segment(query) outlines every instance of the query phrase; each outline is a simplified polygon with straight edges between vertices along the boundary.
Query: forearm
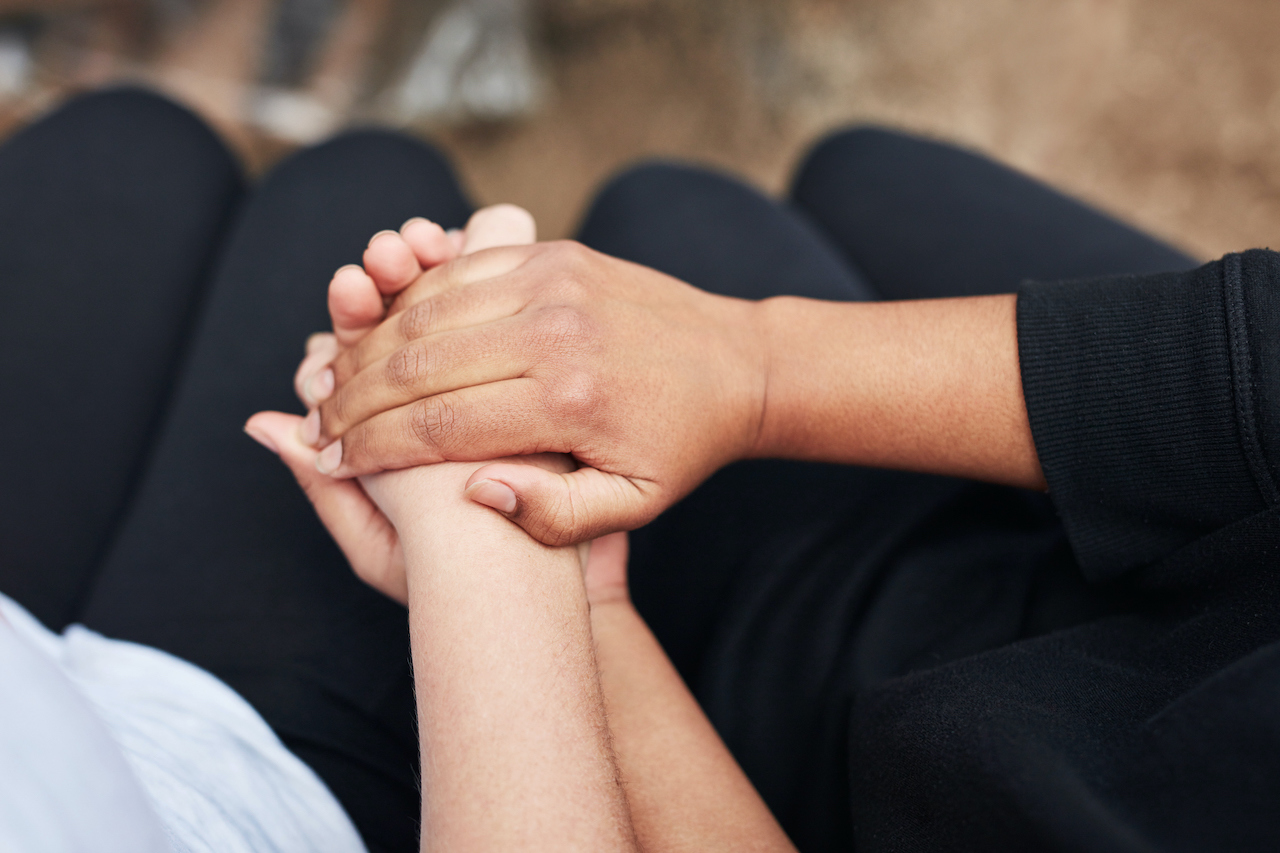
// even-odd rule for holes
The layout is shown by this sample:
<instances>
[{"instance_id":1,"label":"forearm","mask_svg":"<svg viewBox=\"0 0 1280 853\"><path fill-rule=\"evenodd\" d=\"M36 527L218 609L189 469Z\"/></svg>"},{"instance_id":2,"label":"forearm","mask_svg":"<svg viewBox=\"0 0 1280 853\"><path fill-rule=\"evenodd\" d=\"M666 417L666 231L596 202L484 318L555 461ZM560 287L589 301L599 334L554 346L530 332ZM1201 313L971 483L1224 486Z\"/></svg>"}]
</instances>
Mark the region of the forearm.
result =
<instances>
[{"instance_id":1,"label":"forearm","mask_svg":"<svg viewBox=\"0 0 1280 853\"><path fill-rule=\"evenodd\" d=\"M408 603L422 754L423 849L508 850L629 850L633 841L624 797L619 787L600 696L579 558L574 549L551 549L537 543L505 519L462 498L462 485L475 465L447 465L383 475L397 480L391 515L403 542L408 573ZM377 500L387 500L387 483L369 483Z\"/></svg>"},{"instance_id":2,"label":"forearm","mask_svg":"<svg viewBox=\"0 0 1280 853\"><path fill-rule=\"evenodd\" d=\"M789 297L776 298L760 304L769 373L756 455L895 468L966 477L1043 490L1044 482L1028 422L1019 371L1015 295L970 298L839 304Z\"/></svg>"},{"instance_id":3,"label":"forearm","mask_svg":"<svg viewBox=\"0 0 1280 853\"><path fill-rule=\"evenodd\" d=\"M601 683L618 761L637 837L645 851L777 851L794 849L770 812L718 736L655 639L628 599L593 604L591 616Z\"/></svg>"}]
</instances>

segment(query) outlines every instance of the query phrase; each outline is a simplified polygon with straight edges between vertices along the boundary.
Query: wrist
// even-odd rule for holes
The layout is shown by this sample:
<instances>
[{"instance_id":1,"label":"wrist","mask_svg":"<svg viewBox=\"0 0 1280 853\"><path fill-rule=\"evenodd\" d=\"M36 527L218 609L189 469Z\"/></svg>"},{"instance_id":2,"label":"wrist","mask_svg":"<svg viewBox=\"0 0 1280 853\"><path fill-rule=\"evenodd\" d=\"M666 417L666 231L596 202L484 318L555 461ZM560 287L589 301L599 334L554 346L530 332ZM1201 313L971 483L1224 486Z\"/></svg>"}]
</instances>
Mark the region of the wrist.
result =
<instances>
[{"instance_id":1,"label":"wrist","mask_svg":"<svg viewBox=\"0 0 1280 853\"><path fill-rule=\"evenodd\" d=\"M729 458L722 461L722 465L743 459L759 458L766 454L760 451L766 439L766 431L772 403L772 355L773 347L771 326L773 322L771 304L775 300L751 301L734 299L733 303L738 312L728 327L737 347L737 371L733 380L738 390L732 425L720 436L739 435L743 437L741 443L730 444Z\"/></svg>"},{"instance_id":2,"label":"wrist","mask_svg":"<svg viewBox=\"0 0 1280 853\"><path fill-rule=\"evenodd\" d=\"M796 327L803 301L795 297L780 296L764 300L756 304L756 347L759 353L759 383L762 390L756 417L755 439L748 458L785 458L789 456L790 441L788 425L794 415L795 403L791 392L792 384L786 374L788 347L785 339L788 332Z\"/></svg>"}]
</instances>

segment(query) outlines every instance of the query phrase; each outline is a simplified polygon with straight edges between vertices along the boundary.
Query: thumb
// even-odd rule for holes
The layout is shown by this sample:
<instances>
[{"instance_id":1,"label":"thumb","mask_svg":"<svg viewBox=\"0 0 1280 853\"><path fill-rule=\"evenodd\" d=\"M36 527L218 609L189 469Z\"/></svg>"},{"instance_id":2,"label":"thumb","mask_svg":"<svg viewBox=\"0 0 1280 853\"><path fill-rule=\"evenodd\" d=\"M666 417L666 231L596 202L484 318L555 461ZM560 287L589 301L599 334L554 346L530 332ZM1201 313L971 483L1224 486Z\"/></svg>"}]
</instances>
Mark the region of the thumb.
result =
<instances>
[{"instance_id":1,"label":"thumb","mask_svg":"<svg viewBox=\"0 0 1280 853\"><path fill-rule=\"evenodd\" d=\"M477 469L467 483L466 494L470 499L499 511L541 542L556 547L580 543L615 531L635 529L651 520L660 508L656 484L585 467L569 473L558 473L533 466L514 463L496 463Z\"/></svg>"}]
</instances>

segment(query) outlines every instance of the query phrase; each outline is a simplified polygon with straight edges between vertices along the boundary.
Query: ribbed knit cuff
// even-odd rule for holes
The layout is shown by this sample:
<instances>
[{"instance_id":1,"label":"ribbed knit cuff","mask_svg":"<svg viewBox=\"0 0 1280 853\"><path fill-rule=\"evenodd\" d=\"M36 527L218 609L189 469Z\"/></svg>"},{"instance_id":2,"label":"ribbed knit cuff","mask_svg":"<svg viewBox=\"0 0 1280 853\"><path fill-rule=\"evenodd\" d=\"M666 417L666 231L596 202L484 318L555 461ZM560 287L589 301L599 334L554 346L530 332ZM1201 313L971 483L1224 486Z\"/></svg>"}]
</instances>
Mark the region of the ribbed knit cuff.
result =
<instances>
[{"instance_id":1,"label":"ribbed knit cuff","mask_svg":"<svg viewBox=\"0 0 1280 853\"><path fill-rule=\"evenodd\" d=\"M1211 531L1265 508L1249 458L1242 446L1232 359L1232 324L1243 328L1245 316L1231 318L1225 272L1240 259L1236 255L1189 272L1022 285L1018 299L1018 330L1022 377L1033 436L1049 488L1083 570L1094 580L1109 579L1151 563Z\"/></svg>"}]
</instances>

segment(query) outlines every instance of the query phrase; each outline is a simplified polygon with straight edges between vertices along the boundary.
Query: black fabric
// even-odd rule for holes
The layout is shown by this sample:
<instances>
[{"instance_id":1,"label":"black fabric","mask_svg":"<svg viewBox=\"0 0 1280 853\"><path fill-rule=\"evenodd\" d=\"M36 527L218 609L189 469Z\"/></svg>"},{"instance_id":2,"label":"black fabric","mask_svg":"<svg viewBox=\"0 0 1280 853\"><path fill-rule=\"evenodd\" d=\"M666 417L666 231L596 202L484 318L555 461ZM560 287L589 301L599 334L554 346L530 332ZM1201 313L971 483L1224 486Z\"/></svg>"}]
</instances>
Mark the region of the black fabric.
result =
<instances>
[{"instance_id":1,"label":"black fabric","mask_svg":"<svg viewBox=\"0 0 1280 853\"><path fill-rule=\"evenodd\" d=\"M951 146L876 128L861 128L833 135L816 146L797 175L792 193L797 204L811 215L884 299L960 296L1014 292L1024 279L1067 279L1122 273L1143 274L1194 268L1193 259L1030 178L983 157Z\"/></svg>"},{"instance_id":2,"label":"black fabric","mask_svg":"<svg viewBox=\"0 0 1280 853\"><path fill-rule=\"evenodd\" d=\"M802 850L1266 850L1280 839L1269 801L1280 786L1280 592L1273 576L1278 530L1267 478L1276 476L1279 267L1273 254L1250 254L1180 276L1131 277L1193 266L1188 258L1004 168L951 148L884 131L858 129L823 143L800 171L791 202L776 203L723 176L662 164L623 174L598 199L581 232L590 244L682 276L708 290L757 298L785 292L827 299L930 296L1014 289L1020 280L1129 274L1108 284L1026 285L1020 300L1020 340L1030 412L1054 497L940 478L813 464L754 462L730 466L633 538L634 597L751 777ZM30 404L0 426L15 461L0 467L0 586L55 626L72 617L110 634L159 646L209 669L239 690L334 790L375 852L417 848L416 743L404 612L356 582L282 466L239 432L257 408L296 409L289 382L306 334L324 326L324 287L336 266L357 260L370 234L419 214L459 226L470 210L446 164L428 147L377 131L348 135L283 163L244 201L231 158L188 114L144 93L120 91L77 100L0 148L3 391ZM1117 362L1117 384L1108 384L1097 359Z\"/></svg>"},{"instance_id":3,"label":"black fabric","mask_svg":"<svg viewBox=\"0 0 1280 853\"><path fill-rule=\"evenodd\" d=\"M140 91L88 95L12 137L0 149L0 395L6 415L0 418L0 445L7 449L0 479L0 589L18 599L41 620L58 629L70 621L92 569L107 546L147 450L216 247L243 189L237 166L216 138L191 113Z\"/></svg>"},{"instance_id":4,"label":"black fabric","mask_svg":"<svg viewBox=\"0 0 1280 853\"><path fill-rule=\"evenodd\" d=\"M10 409L0 428L18 460L0 468L0 494L5 502L0 587L55 628L74 618L110 636L152 644L208 669L249 699L290 748L315 769L343 803L372 851L417 850L419 803L416 732L405 611L357 581L283 465L240 431L247 416L263 408L299 411L290 383L308 333L327 327L325 292L334 269L359 260L370 235L420 214L459 227L471 212L447 164L432 149L399 136L375 131L350 134L291 158L271 173L242 204L236 168L221 145L187 113L144 91L117 91L76 100L0 148L0 255L5 391L30 405Z\"/></svg>"},{"instance_id":5,"label":"black fabric","mask_svg":"<svg viewBox=\"0 0 1280 853\"><path fill-rule=\"evenodd\" d=\"M1151 563L1165 554L1235 520L1267 507L1251 470L1237 419L1224 273L1229 261L1207 265L1190 273L1101 279L1053 284L1027 284L1020 293L1018 319L1024 391L1041 465L1083 566L1094 577L1114 576ZM1246 421L1256 430L1255 416Z\"/></svg>"},{"instance_id":6,"label":"black fabric","mask_svg":"<svg viewBox=\"0 0 1280 853\"><path fill-rule=\"evenodd\" d=\"M1139 595L1124 614L1001 648L885 683L856 702L850 728L854 822L867 850L1274 851L1280 831L1272 800L1280 782L1280 721L1274 711L1280 696L1280 595L1271 564L1264 564L1219 594Z\"/></svg>"},{"instance_id":7,"label":"black fabric","mask_svg":"<svg viewBox=\"0 0 1280 853\"><path fill-rule=\"evenodd\" d=\"M1094 576L1117 575L1161 561L1169 553L1280 503L1275 473L1280 442L1280 362L1274 323L1280 320L1280 265L1274 252L1254 251L1227 257L1186 274L1112 278L1052 284L1027 283L1020 292L1018 319L1023 382L1032 428L1046 476L1083 566ZM1203 560L1202 570L1214 572L1216 560Z\"/></svg>"},{"instance_id":8,"label":"black fabric","mask_svg":"<svg viewBox=\"0 0 1280 853\"><path fill-rule=\"evenodd\" d=\"M1280 256L1273 252L1246 252L1239 260L1239 291L1232 297L1238 312L1242 306L1244 321L1234 338L1236 343L1247 342L1246 352L1249 360L1246 375L1252 380L1241 390L1248 394L1247 400L1257 414L1260 453L1267 462L1272 483L1280 483L1280 371L1273 366L1280 363L1280 336L1273 331L1280 326L1280 289L1275 283L1280 280ZM1269 503L1275 504L1274 494L1263 482L1262 487ZM1263 472L1255 471L1255 480L1266 480Z\"/></svg>"},{"instance_id":9,"label":"black fabric","mask_svg":"<svg viewBox=\"0 0 1280 853\"><path fill-rule=\"evenodd\" d=\"M842 261L839 251L798 211L786 211L752 188L726 175L678 163L653 162L634 167L613 178L598 194L580 228L579 241L602 252L653 267L709 291L751 299L761 299L784 293L828 300L863 301L877 297L858 271Z\"/></svg>"}]
</instances>

